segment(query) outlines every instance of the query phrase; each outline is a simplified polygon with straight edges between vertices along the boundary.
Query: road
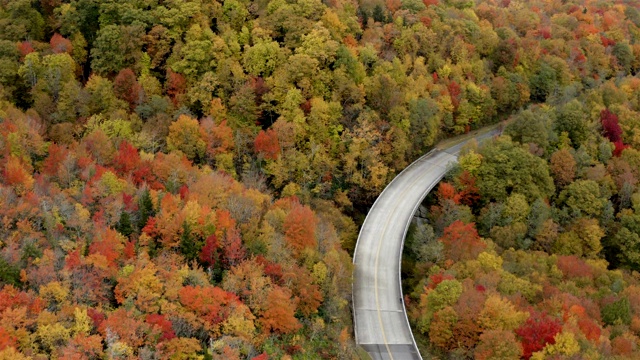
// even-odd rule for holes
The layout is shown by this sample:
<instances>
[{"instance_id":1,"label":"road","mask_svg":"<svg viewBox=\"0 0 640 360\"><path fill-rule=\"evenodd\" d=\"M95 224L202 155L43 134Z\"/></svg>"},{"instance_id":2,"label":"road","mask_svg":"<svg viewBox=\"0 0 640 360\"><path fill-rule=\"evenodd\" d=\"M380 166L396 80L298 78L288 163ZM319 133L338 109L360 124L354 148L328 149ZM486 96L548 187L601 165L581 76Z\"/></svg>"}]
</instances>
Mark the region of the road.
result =
<instances>
[{"instance_id":1,"label":"road","mask_svg":"<svg viewBox=\"0 0 640 360\"><path fill-rule=\"evenodd\" d=\"M444 149L435 149L414 162L401 172L382 192L370 210L361 228L354 255L354 267L353 300L356 342L368 352L373 359L395 360L422 359L417 348L408 321L402 295L400 272L401 257L404 239L413 215L426 195L442 178L447 172L449 164L456 162L461 148L470 140L475 139L480 142L497 134L499 130L495 129L475 136L469 136Z\"/></svg>"}]
</instances>

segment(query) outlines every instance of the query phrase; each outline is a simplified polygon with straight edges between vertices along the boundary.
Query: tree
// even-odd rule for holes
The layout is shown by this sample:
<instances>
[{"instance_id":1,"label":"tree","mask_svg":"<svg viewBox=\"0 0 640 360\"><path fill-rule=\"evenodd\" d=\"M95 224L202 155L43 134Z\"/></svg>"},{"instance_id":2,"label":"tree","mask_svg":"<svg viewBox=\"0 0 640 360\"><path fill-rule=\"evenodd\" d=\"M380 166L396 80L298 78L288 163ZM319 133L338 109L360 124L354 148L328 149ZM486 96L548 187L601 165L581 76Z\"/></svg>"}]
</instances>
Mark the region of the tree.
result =
<instances>
[{"instance_id":1,"label":"tree","mask_svg":"<svg viewBox=\"0 0 640 360\"><path fill-rule=\"evenodd\" d=\"M73 47L71 41L63 37L60 34L56 33L50 38L50 44L51 48L54 53L60 53L65 52L71 55L73 54Z\"/></svg>"},{"instance_id":2,"label":"tree","mask_svg":"<svg viewBox=\"0 0 640 360\"><path fill-rule=\"evenodd\" d=\"M560 322L552 318L546 314L534 311L530 313L530 315L526 322L515 331L521 341L523 349L523 356L525 359L529 359L533 353L541 350L548 344L555 344L555 335L559 333L562 328Z\"/></svg>"},{"instance_id":3,"label":"tree","mask_svg":"<svg viewBox=\"0 0 640 360\"><path fill-rule=\"evenodd\" d=\"M372 16L375 22L384 22L386 21L386 17L383 10L382 6L380 4L376 4L373 11Z\"/></svg>"},{"instance_id":4,"label":"tree","mask_svg":"<svg viewBox=\"0 0 640 360\"><path fill-rule=\"evenodd\" d=\"M517 141L523 144L533 143L543 150L547 148L549 144L549 134L552 122L548 112L539 108L534 108L521 111L514 115L514 120L506 127L505 132L508 135L512 137L513 141Z\"/></svg>"},{"instance_id":5,"label":"tree","mask_svg":"<svg viewBox=\"0 0 640 360\"><path fill-rule=\"evenodd\" d=\"M259 320L264 329L268 333L273 332L283 334L288 334L296 332L302 326L294 316L295 310L295 302L291 299L291 295L288 289L277 286L273 286L267 295L265 307L265 310Z\"/></svg>"},{"instance_id":6,"label":"tree","mask_svg":"<svg viewBox=\"0 0 640 360\"><path fill-rule=\"evenodd\" d=\"M171 151L181 151L188 159L198 161L203 159L206 149L206 144L199 129L199 124L197 120L185 115L181 115L177 120L170 125L169 129L169 133L166 140L168 149Z\"/></svg>"},{"instance_id":7,"label":"tree","mask_svg":"<svg viewBox=\"0 0 640 360\"><path fill-rule=\"evenodd\" d=\"M553 93L557 86L557 74L554 68L542 60L535 74L530 78L531 98L532 100L540 102L545 102L549 96Z\"/></svg>"},{"instance_id":8,"label":"tree","mask_svg":"<svg viewBox=\"0 0 640 360\"><path fill-rule=\"evenodd\" d=\"M215 235L211 235L206 238L204 245L201 249L198 257L201 262L202 263L210 268L212 268L219 263L219 246L217 238Z\"/></svg>"},{"instance_id":9,"label":"tree","mask_svg":"<svg viewBox=\"0 0 640 360\"><path fill-rule=\"evenodd\" d=\"M145 44L147 45L147 53L151 59L151 68L154 69L163 70L167 58L171 52L171 48L172 40L169 33L169 30L162 25L155 25L144 37Z\"/></svg>"},{"instance_id":10,"label":"tree","mask_svg":"<svg viewBox=\"0 0 640 360\"><path fill-rule=\"evenodd\" d=\"M610 142L615 143L621 141L622 130L619 124L618 117L617 115L613 113L608 109L603 109L600 114L600 120L601 122L603 135L608 138Z\"/></svg>"},{"instance_id":11,"label":"tree","mask_svg":"<svg viewBox=\"0 0 640 360\"><path fill-rule=\"evenodd\" d=\"M117 153L113 161L113 166L116 171L121 175L125 175L129 174L139 166L140 162L140 156L137 149L127 141L125 140L120 142Z\"/></svg>"},{"instance_id":12,"label":"tree","mask_svg":"<svg viewBox=\"0 0 640 360\"><path fill-rule=\"evenodd\" d=\"M184 221L182 227L182 231L180 235L180 245L179 247L180 251L185 257L189 261L197 259L203 245L201 240L194 234L192 232L193 229L188 221Z\"/></svg>"},{"instance_id":13,"label":"tree","mask_svg":"<svg viewBox=\"0 0 640 360\"><path fill-rule=\"evenodd\" d=\"M426 291L421 296L419 307L421 312L418 321L418 329L425 334L429 333L434 314L445 307L454 305L460 297L463 291L462 284L458 281L454 279L444 280L437 285L434 289L429 289L425 288Z\"/></svg>"},{"instance_id":14,"label":"tree","mask_svg":"<svg viewBox=\"0 0 640 360\"><path fill-rule=\"evenodd\" d=\"M5 184L11 186L18 195L23 195L30 191L34 183L34 180L29 169L21 160L14 156L10 156L7 161L2 172L2 176Z\"/></svg>"},{"instance_id":15,"label":"tree","mask_svg":"<svg viewBox=\"0 0 640 360\"><path fill-rule=\"evenodd\" d=\"M147 224L149 218L154 216L155 212L153 207L153 203L148 188L145 188L139 198L138 203L138 218L137 225L138 229L142 230Z\"/></svg>"},{"instance_id":16,"label":"tree","mask_svg":"<svg viewBox=\"0 0 640 360\"><path fill-rule=\"evenodd\" d=\"M143 94L142 89L136 78L135 73L129 67L124 69L120 70L114 80L114 94L120 99L127 102L129 105L130 110L133 110L137 105L141 103Z\"/></svg>"},{"instance_id":17,"label":"tree","mask_svg":"<svg viewBox=\"0 0 640 360\"><path fill-rule=\"evenodd\" d=\"M586 120L588 118L585 113L584 105L576 99L574 99L557 109L557 119L555 123L555 129L557 133L567 132L572 144L575 148L579 147L587 138L589 134L589 125Z\"/></svg>"},{"instance_id":18,"label":"tree","mask_svg":"<svg viewBox=\"0 0 640 360\"><path fill-rule=\"evenodd\" d=\"M171 321L167 319L164 315L156 314L148 314L146 317L146 323L153 325L159 330L159 342L166 341L170 340L176 337L174 330L172 329L172 325Z\"/></svg>"},{"instance_id":19,"label":"tree","mask_svg":"<svg viewBox=\"0 0 640 360\"><path fill-rule=\"evenodd\" d=\"M482 328L486 330L505 330L510 331L514 330L523 324L525 320L529 317L529 314L522 312L516 310L512 303L498 295L490 295L487 299L481 312L479 313L477 321Z\"/></svg>"},{"instance_id":20,"label":"tree","mask_svg":"<svg viewBox=\"0 0 640 360\"><path fill-rule=\"evenodd\" d=\"M236 265L242 261L246 257L246 252L242 244L242 240L239 231L235 228L231 228L226 231L223 243L224 264L228 267Z\"/></svg>"},{"instance_id":21,"label":"tree","mask_svg":"<svg viewBox=\"0 0 640 360\"><path fill-rule=\"evenodd\" d=\"M186 80L183 75L172 71L171 69L167 69L167 80L165 83L165 90L167 94L170 98L175 106L176 106L182 102L182 98L186 90Z\"/></svg>"},{"instance_id":22,"label":"tree","mask_svg":"<svg viewBox=\"0 0 640 360\"><path fill-rule=\"evenodd\" d=\"M622 265L632 269L636 269L640 267L640 236L635 232L633 232L626 227L622 227L616 234L613 239L613 246L619 248L619 250L616 254L616 258Z\"/></svg>"},{"instance_id":23,"label":"tree","mask_svg":"<svg viewBox=\"0 0 640 360\"><path fill-rule=\"evenodd\" d=\"M278 67L284 63L285 59L285 54L279 46L278 42L259 39L254 45L245 50L243 58L243 63L250 75L267 77L270 76Z\"/></svg>"},{"instance_id":24,"label":"tree","mask_svg":"<svg viewBox=\"0 0 640 360\"><path fill-rule=\"evenodd\" d=\"M610 325L617 325L622 324L629 325L631 321L631 310L629 300L627 297L622 297L605 305L601 308L601 312L602 320L605 324Z\"/></svg>"},{"instance_id":25,"label":"tree","mask_svg":"<svg viewBox=\"0 0 640 360\"><path fill-rule=\"evenodd\" d=\"M254 147L257 152L263 155L265 159L272 160L276 160L281 152L281 151L277 135L277 133L271 128L266 131L261 130L256 137L254 143Z\"/></svg>"},{"instance_id":26,"label":"tree","mask_svg":"<svg viewBox=\"0 0 640 360\"><path fill-rule=\"evenodd\" d=\"M123 211L121 214L119 219L115 227L115 230L126 237L129 237L133 232L134 231L132 225L129 213L127 211Z\"/></svg>"},{"instance_id":27,"label":"tree","mask_svg":"<svg viewBox=\"0 0 640 360\"><path fill-rule=\"evenodd\" d=\"M550 169L556 184L560 189L572 182L575 176L576 170L576 162L573 156L568 149L564 148L552 153L550 161Z\"/></svg>"},{"instance_id":28,"label":"tree","mask_svg":"<svg viewBox=\"0 0 640 360\"><path fill-rule=\"evenodd\" d=\"M455 261L459 261L475 259L479 253L480 253L485 249L486 245L478 235L474 223L464 224L461 220L456 220L451 225L444 229L444 235L438 240L443 243L445 252L448 259Z\"/></svg>"},{"instance_id":29,"label":"tree","mask_svg":"<svg viewBox=\"0 0 640 360\"><path fill-rule=\"evenodd\" d=\"M429 341L437 346L446 350L453 350L456 344L453 331L453 328L458 320L458 316L454 309L450 306L448 306L434 313L429 332Z\"/></svg>"},{"instance_id":30,"label":"tree","mask_svg":"<svg viewBox=\"0 0 640 360\"><path fill-rule=\"evenodd\" d=\"M480 341L474 352L474 359L479 360L515 360L520 359L523 353L522 345L517 340L513 332L512 331L498 330L489 330L484 332L480 337Z\"/></svg>"},{"instance_id":31,"label":"tree","mask_svg":"<svg viewBox=\"0 0 640 360\"><path fill-rule=\"evenodd\" d=\"M315 236L317 221L314 212L307 206L301 204L294 200L292 203L291 209L284 220L283 227L286 242L292 247L296 253L299 253L306 248L315 248L317 245L316 234Z\"/></svg>"},{"instance_id":32,"label":"tree","mask_svg":"<svg viewBox=\"0 0 640 360\"><path fill-rule=\"evenodd\" d=\"M546 198L552 195L555 190L553 180L549 175L548 167L545 161L531 154L509 138L503 136L481 148L480 153L483 157L482 163L478 170L477 179L477 185L485 201L504 201L511 192L517 192L525 196L529 202L539 198Z\"/></svg>"},{"instance_id":33,"label":"tree","mask_svg":"<svg viewBox=\"0 0 640 360\"><path fill-rule=\"evenodd\" d=\"M576 213L594 217L598 217L601 213L606 200L601 197L599 184L592 180L578 180L565 187L558 197L560 203L565 205L572 211Z\"/></svg>"},{"instance_id":34,"label":"tree","mask_svg":"<svg viewBox=\"0 0 640 360\"><path fill-rule=\"evenodd\" d=\"M421 153L433 144L437 136L440 125L440 119L436 116L438 111L437 105L434 100L421 98L417 100L412 100L409 104L409 112L410 130L413 147L413 151Z\"/></svg>"},{"instance_id":35,"label":"tree","mask_svg":"<svg viewBox=\"0 0 640 360\"><path fill-rule=\"evenodd\" d=\"M98 73L104 75L113 74L121 70L125 65L125 55L123 47L125 40L120 26L114 25L108 25L103 27L99 30L93 47L91 51L92 62L91 63L92 69Z\"/></svg>"},{"instance_id":36,"label":"tree","mask_svg":"<svg viewBox=\"0 0 640 360\"><path fill-rule=\"evenodd\" d=\"M634 59L634 55L628 43L624 42L618 42L613 46L612 53L616 57L617 64L623 72L629 73L631 69L632 62Z\"/></svg>"},{"instance_id":37,"label":"tree","mask_svg":"<svg viewBox=\"0 0 640 360\"><path fill-rule=\"evenodd\" d=\"M171 64L171 69L184 75L187 80L194 82L204 73L217 66L218 58L226 51L226 44L221 38L214 34L212 30L208 27L202 28L197 22L191 26L185 35L185 43L175 55L178 60Z\"/></svg>"}]
</instances>

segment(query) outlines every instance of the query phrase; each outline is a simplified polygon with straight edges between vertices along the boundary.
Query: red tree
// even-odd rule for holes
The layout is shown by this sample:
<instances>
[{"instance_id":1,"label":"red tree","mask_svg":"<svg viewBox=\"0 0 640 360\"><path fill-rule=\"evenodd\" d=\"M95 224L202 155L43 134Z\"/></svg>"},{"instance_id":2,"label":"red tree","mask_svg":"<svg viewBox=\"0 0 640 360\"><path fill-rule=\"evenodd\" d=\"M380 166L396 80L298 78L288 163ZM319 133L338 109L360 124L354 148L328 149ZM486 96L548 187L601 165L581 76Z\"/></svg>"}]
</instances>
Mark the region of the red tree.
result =
<instances>
[{"instance_id":1,"label":"red tree","mask_svg":"<svg viewBox=\"0 0 640 360\"><path fill-rule=\"evenodd\" d=\"M558 256L557 266L567 278L571 279L572 278L582 277L593 278L593 272L590 266L586 262L579 258L574 255L569 256Z\"/></svg>"},{"instance_id":2,"label":"red tree","mask_svg":"<svg viewBox=\"0 0 640 360\"><path fill-rule=\"evenodd\" d=\"M217 238L215 235L211 235L205 239L205 243L200 252L199 257L200 261L207 266L213 267L218 260L219 256L218 252L219 246Z\"/></svg>"},{"instance_id":3,"label":"red tree","mask_svg":"<svg viewBox=\"0 0 640 360\"><path fill-rule=\"evenodd\" d=\"M246 252L242 244L239 232L236 228L232 228L227 231L224 241L224 246L223 250L224 254L224 262L228 267L237 265L240 261L244 259L246 255Z\"/></svg>"},{"instance_id":4,"label":"red tree","mask_svg":"<svg viewBox=\"0 0 640 360\"><path fill-rule=\"evenodd\" d=\"M167 80L165 86L167 95L170 97L174 105L176 105L179 103L181 95L185 93L186 87L186 81L184 77L180 74L172 71L169 68L167 71Z\"/></svg>"},{"instance_id":5,"label":"red tree","mask_svg":"<svg viewBox=\"0 0 640 360\"><path fill-rule=\"evenodd\" d=\"M67 156L69 152L65 147L55 144L51 144L48 149L48 157L44 161L42 165L41 172L44 174L51 176L56 176L58 171L59 165L64 161Z\"/></svg>"},{"instance_id":6,"label":"red tree","mask_svg":"<svg viewBox=\"0 0 640 360\"><path fill-rule=\"evenodd\" d=\"M18 52L19 50L21 57L21 61L27 55L35 51L30 41L24 41L18 44Z\"/></svg>"},{"instance_id":7,"label":"red tree","mask_svg":"<svg viewBox=\"0 0 640 360\"><path fill-rule=\"evenodd\" d=\"M115 169L119 175L124 175L128 174L132 171L137 168L140 163L140 157L137 149L127 141L122 141L119 146L118 152L114 159L113 164Z\"/></svg>"},{"instance_id":8,"label":"red tree","mask_svg":"<svg viewBox=\"0 0 640 360\"><path fill-rule=\"evenodd\" d=\"M176 337L175 333L172 328L172 322L166 319L164 315L156 314L150 314L146 316L146 321L148 324L155 325L158 329L161 334L159 341L165 341L170 340Z\"/></svg>"},{"instance_id":9,"label":"red tree","mask_svg":"<svg viewBox=\"0 0 640 360\"><path fill-rule=\"evenodd\" d=\"M239 301L235 294L227 292L218 287L209 286L205 287L199 286L195 287L191 286L184 286L179 292L179 298L181 303L188 309L194 311L199 315L207 322L211 324L217 324L226 320L229 315L230 307L228 306L230 303Z\"/></svg>"},{"instance_id":10,"label":"red tree","mask_svg":"<svg viewBox=\"0 0 640 360\"><path fill-rule=\"evenodd\" d=\"M455 81L451 81L447 86L452 103L455 109L457 109L460 103L460 96L462 92L460 85Z\"/></svg>"},{"instance_id":11,"label":"red tree","mask_svg":"<svg viewBox=\"0 0 640 360\"><path fill-rule=\"evenodd\" d=\"M609 139L613 143L621 141L622 130L619 124L618 116L606 109L601 111L600 118L603 130L603 135Z\"/></svg>"},{"instance_id":12,"label":"red tree","mask_svg":"<svg viewBox=\"0 0 640 360\"><path fill-rule=\"evenodd\" d=\"M296 252L300 252L304 248L316 246L315 232L317 223L314 213L309 207L302 205L297 202L293 202L291 211L287 215L284 221L283 226L286 240L293 248Z\"/></svg>"},{"instance_id":13,"label":"red tree","mask_svg":"<svg viewBox=\"0 0 640 360\"><path fill-rule=\"evenodd\" d=\"M444 229L444 234L439 240L443 243L445 252L448 258L455 261L474 259L480 253L485 249L486 245L481 239L478 234L473 223L465 224L461 220L457 220Z\"/></svg>"},{"instance_id":14,"label":"red tree","mask_svg":"<svg viewBox=\"0 0 640 360\"><path fill-rule=\"evenodd\" d=\"M525 359L529 359L533 353L541 350L548 344L554 344L555 342L554 336L559 333L562 328L559 321L550 317L544 313L536 312L534 311L523 325L516 329L516 334L520 337L524 351L523 355Z\"/></svg>"},{"instance_id":15,"label":"red tree","mask_svg":"<svg viewBox=\"0 0 640 360\"><path fill-rule=\"evenodd\" d=\"M71 54L73 50L73 47L71 41L65 38L59 34L55 33L50 40L50 44L51 48L54 53L61 53L65 52Z\"/></svg>"},{"instance_id":16,"label":"red tree","mask_svg":"<svg viewBox=\"0 0 640 360\"><path fill-rule=\"evenodd\" d=\"M142 94L142 88L137 81L135 74L131 69L127 68L120 71L114 80L114 92L117 97L127 102L132 111L139 102L140 102Z\"/></svg>"},{"instance_id":17,"label":"red tree","mask_svg":"<svg viewBox=\"0 0 640 360\"><path fill-rule=\"evenodd\" d=\"M124 245L118 235L117 231L111 229L107 229L100 240L95 241L90 245L89 250L89 254L100 254L104 256L108 262L109 266L116 266L116 260L120 257L121 253L124 248Z\"/></svg>"},{"instance_id":18,"label":"red tree","mask_svg":"<svg viewBox=\"0 0 640 360\"><path fill-rule=\"evenodd\" d=\"M476 185L476 179L466 170L460 175L459 180L461 188L458 194L460 203L470 206L474 204L480 199L479 190Z\"/></svg>"},{"instance_id":19,"label":"red tree","mask_svg":"<svg viewBox=\"0 0 640 360\"><path fill-rule=\"evenodd\" d=\"M263 257L262 255L258 255L255 260L259 264L263 266L263 270L264 274L270 277L273 283L279 285L283 285L283 270L280 264L270 262Z\"/></svg>"},{"instance_id":20,"label":"red tree","mask_svg":"<svg viewBox=\"0 0 640 360\"><path fill-rule=\"evenodd\" d=\"M578 325L580 329L587 339L591 341L596 341L600 338L601 332L601 328L593 320L586 318L578 320Z\"/></svg>"},{"instance_id":21,"label":"red tree","mask_svg":"<svg viewBox=\"0 0 640 360\"><path fill-rule=\"evenodd\" d=\"M438 198L441 203L445 200L451 200L458 204L461 197L457 194L454 186L446 182L441 182L439 185L437 193Z\"/></svg>"},{"instance_id":22,"label":"red tree","mask_svg":"<svg viewBox=\"0 0 640 360\"><path fill-rule=\"evenodd\" d=\"M265 133L262 129L258 134L255 139L254 143L255 151L263 155L267 159L273 160L277 159L280 153L280 147L276 132L272 129L268 129Z\"/></svg>"},{"instance_id":23,"label":"red tree","mask_svg":"<svg viewBox=\"0 0 640 360\"><path fill-rule=\"evenodd\" d=\"M3 327L0 327L0 350L2 350L8 347L16 347L16 341L15 337L11 336Z\"/></svg>"}]
</instances>

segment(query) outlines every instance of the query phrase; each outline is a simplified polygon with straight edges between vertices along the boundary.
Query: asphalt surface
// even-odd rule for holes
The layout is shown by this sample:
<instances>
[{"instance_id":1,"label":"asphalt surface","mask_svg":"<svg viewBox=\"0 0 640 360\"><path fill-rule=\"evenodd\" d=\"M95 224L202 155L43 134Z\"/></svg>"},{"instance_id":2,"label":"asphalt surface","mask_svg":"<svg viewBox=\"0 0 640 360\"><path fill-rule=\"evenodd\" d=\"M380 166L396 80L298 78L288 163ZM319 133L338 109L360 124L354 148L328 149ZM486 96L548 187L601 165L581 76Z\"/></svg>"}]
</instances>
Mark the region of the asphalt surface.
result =
<instances>
[{"instance_id":1,"label":"asphalt surface","mask_svg":"<svg viewBox=\"0 0 640 360\"><path fill-rule=\"evenodd\" d=\"M402 250L407 229L415 212L424 198L446 173L450 164L455 163L461 148L470 140L475 139L480 142L497 134L499 130L493 130L464 140L445 149L436 149L417 160L400 173L382 192L370 210L361 228L354 255L354 264L353 301L356 342L360 345L375 359L393 360L422 359L415 343L408 321L402 297L400 270Z\"/></svg>"}]
</instances>

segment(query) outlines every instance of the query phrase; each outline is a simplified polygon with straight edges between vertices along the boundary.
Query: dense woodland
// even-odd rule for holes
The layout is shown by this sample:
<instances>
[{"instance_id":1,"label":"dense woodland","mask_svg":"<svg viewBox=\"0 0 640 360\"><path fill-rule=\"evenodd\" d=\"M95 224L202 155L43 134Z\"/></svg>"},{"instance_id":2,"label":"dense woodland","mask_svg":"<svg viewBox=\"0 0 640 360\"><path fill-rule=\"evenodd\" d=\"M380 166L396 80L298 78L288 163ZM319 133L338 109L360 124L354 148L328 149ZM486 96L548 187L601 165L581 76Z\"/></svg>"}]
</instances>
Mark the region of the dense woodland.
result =
<instances>
[{"instance_id":1,"label":"dense woodland","mask_svg":"<svg viewBox=\"0 0 640 360\"><path fill-rule=\"evenodd\" d=\"M640 241L640 81L634 75L640 68L640 13L637 2L586 1L348 0L0 0L0 359L97 359L101 358L182 359L354 358L350 307L352 266L350 258L362 214L393 176L440 139L514 116L504 138L480 148L470 148L431 201L429 212L408 241L406 267L410 316L429 351L453 358L503 359L638 356L640 325Z\"/></svg>"},{"instance_id":2,"label":"dense woodland","mask_svg":"<svg viewBox=\"0 0 640 360\"><path fill-rule=\"evenodd\" d=\"M511 4L499 10L479 3L474 11L479 18L502 24L510 16L522 15L509 31L530 20L533 27L510 38L515 48L513 71L529 79L529 96L532 103L512 114L502 136L484 144L470 144L446 178L431 195L413 225L403 265L409 315L423 350L447 359L640 359L640 187L640 125L640 81L635 75L637 68L638 12L634 5L600 3L531 5L529 11ZM537 61L529 68L530 51Z\"/></svg>"}]
</instances>

